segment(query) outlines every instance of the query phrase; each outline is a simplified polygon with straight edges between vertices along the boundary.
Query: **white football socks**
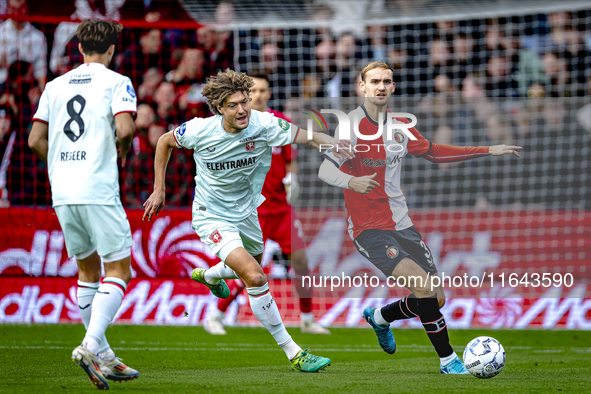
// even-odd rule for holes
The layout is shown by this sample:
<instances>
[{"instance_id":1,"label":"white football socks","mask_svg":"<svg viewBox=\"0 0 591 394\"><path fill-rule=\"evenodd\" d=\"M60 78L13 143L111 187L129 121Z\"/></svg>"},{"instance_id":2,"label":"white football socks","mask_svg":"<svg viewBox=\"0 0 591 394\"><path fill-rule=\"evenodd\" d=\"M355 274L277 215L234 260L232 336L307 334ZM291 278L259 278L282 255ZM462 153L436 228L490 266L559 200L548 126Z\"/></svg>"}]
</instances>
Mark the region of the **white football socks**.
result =
<instances>
[{"instance_id":1,"label":"white football socks","mask_svg":"<svg viewBox=\"0 0 591 394\"><path fill-rule=\"evenodd\" d=\"M214 285L218 283L222 279L241 279L230 267L226 266L224 262L221 262L205 271L204 276L207 283Z\"/></svg>"},{"instance_id":2,"label":"white football socks","mask_svg":"<svg viewBox=\"0 0 591 394\"><path fill-rule=\"evenodd\" d=\"M255 287L247 288L251 308L254 314L264 327L269 331L276 341L279 346L281 346L289 360L293 359L301 349L293 340L284 327L278 308L273 298L270 293L268 283L260 287Z\"/></svg>"},{"instance_id":3,"label":"white football socks","mask_svg":"<svg viewBox=\"0 0 591 394\"><path fill-rule=\"evenodd\" d=\"M452 354L446 357L440 358L441 362L441 365L444 366L448 364L456 358L456 353L454 352L452 352Z\"/></svg>"},{"instance_id":4,"label":"white football socks","mask_svg":"<svg viewBox=\"0 0 591 394\"><path fill-rule=\"evenodd\" d=\"M95 295L100 285L100 282L93 283L78 281L77 294L77 299L79 310L85 329L87 329L91 318L92 308L92 303ZM98 352L100 354L110 351L110 346L104 335L100 340L100 344Z\"/></svg>"},{"instance_id":5,"label":"white football socks","mask_svg":"<svg viewBox=\"0 0 591 394\"><path fill-rule=\"evenodd\" d=\"M314 322L314 316L312 312L307 313L301 312L300 313L300 319L302 323Z\"/></svg>"},{"instance_id":6,"label":"white football socks","mask_svg":"<svg viewBox=\"0 0 591 394\"><path fill-rule=\"evenodd\" d=\"M373 315L374 320L377 324L385 326L389 326L390 324L390 323L386 321L383 317L381 313L381 308L376 308L374 312L374 317Z\"/></svg>"},{"instance_id":7,"label":"white football socks","mask_svg":"<svg viewBox=\"0 0 591 394\"><path fill-rule=\"evenodd\" d=\"M95 354L99 352L99 348L108 326L114 318L119 308L127 286L124 280L114 277L106 277L103 281L97 291L92 303L92 312L86 335L84 341L87 345L88 350Z\"/></svg>"}]
</instances>

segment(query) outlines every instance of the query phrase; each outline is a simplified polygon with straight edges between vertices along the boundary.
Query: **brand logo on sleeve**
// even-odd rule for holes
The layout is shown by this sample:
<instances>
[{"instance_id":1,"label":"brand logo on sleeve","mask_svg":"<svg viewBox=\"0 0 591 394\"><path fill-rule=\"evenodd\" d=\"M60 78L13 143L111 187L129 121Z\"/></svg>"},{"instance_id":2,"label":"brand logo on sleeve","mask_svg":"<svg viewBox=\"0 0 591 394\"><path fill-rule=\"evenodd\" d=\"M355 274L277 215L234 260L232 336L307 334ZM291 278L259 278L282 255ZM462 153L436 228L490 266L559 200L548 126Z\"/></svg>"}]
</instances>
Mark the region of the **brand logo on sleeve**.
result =
<instances>
[{"instance_id":1,"label":"brand logo on sleeve","mask_svg":"<svg viewBox=\"0 0 591 394\"><path fill-rule=\"evenodd\" d=\"M179 136L183 136L186 131L186 123L183 123L178 129L178 134Z\"/></svg>"},{"instance_id":2,"label":"brand logo on sleeve","mask_svg":"<svg viewBox=\"0 0 591 394\"><path fill-rule=\"evenodd\" d=\"M286 121L283 119L278 118L278 123L281 128L286 131L288 131L290 128L290 124Z\"/></svg>"},{"instance_id":3,"label":"brand logo on sleeve","mask_svg":"<svg viewBox=\"0 0 591 394\"><path fill-rule=\"evenodd\" d=\"M127 91L129 95L133 98L137 97L136 96L135 92L132 86L131 85L127 85Z\"/></svg>"},{"instance_id":4,"label":"brand logo on sleeve","mask_svg":"<svg viewBox=\"0 0 591 394\"><path fill-rule=\"evenodd\" d=\"M216 149L216 147L210 148L208 147L206 148L209 153L214 153Z\"/></svg>"}]
</instances>

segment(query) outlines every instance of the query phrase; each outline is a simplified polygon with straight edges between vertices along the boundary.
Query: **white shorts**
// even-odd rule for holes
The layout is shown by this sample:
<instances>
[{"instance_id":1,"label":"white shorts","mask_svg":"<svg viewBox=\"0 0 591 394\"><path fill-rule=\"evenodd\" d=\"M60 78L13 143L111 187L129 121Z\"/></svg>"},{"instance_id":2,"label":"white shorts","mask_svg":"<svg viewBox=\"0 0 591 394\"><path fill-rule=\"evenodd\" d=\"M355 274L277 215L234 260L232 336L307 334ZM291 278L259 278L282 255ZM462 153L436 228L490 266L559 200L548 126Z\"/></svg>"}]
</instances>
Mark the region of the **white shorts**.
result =
<instances>
[{"instance_id":1,"label":"white shorts","mask_svg":"<svg viewBox=\"0 0 591 394\"><path fill-rule=\"evenodd\" d=\"M130 226L125 212L121 204L115 205L62 205L54 207L63 232L69 257L86 258L96 250L105 262L117 261L130 256L130 249L132 242Z\"/></svg>"},{"instance_id":2,"label":"white shorts","mask_svg":"<svg viewBox=\"0 0 591 394\"><path fill-rule=\"evenodd\" d=\"M204 243L212 249L213 253L217 255L224 262L228 255L234 250L239 247L243 247L250 255L255 256L263 253L264 248L263 237L258 218L258 214L255 209L252 214L242 221L234 222L218 218L205 217L197 213L193 213L192 227Z\"/></svg>"}]
</instances>

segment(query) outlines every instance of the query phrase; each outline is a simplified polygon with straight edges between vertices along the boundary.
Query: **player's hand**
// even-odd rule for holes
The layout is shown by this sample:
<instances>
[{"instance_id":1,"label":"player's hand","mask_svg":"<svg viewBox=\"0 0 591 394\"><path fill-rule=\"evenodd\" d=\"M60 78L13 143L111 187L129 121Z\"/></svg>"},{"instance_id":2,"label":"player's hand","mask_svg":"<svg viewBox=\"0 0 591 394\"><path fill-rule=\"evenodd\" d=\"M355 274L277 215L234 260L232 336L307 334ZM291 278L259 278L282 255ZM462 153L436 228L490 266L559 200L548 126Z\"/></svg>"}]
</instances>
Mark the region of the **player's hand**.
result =
<instances>
[{"instance_id":1,"label":"player's hand","mask_svg":"<svg viewBox=\"0 0 591 394\"><path fill-rule=\"evenodd\" d=\"M122 168L124 168L126 163L126 156L123 155L123 150L120 142L118 138L116 141L117 158L122 158L122 163L121 161Z\"/></svg>"},{"instance_id":2,"label":"player's hand","mask_svg":"<svg viewBox=\"0 0 591 394\"><path fill-rule=\"evenodd\" d=\"M336 147L331 150L334 155L339 159L343 160L344 159L353 159L355 156L352 144L349 140L341 140L334 138L331 144Z\"/></svg>"},{"instance_id":3,"label":"player's hand","mask_svg":"<svg viewBox=\"0 0 591 394\"><path fill-rule=\"evenodd\" d=\"M297 180L297 175L290 172L282 181L285 187L287 195L286 199L288 204L292 205L296 202L299 197L300 193L300 188L299 184Z\"/></svg>"},{"instance_id":4,"label":"player's hand","mask_svg":"<svg viewBox=\"0 0 591 394\"><path fill-rule=\"evenodd\" d=\"M143 205L145 209L142 219L142 222L147 216L150 222L153 215L157 215L164 206L165 198L165 193L162 191L154 191L146 201Z\"/></svg>"},{"instance_id":5,"label":"player's hand","mask_svg":"<svg viewBox=\"0 0 591 394\"><path fill-rule=\"evenodd\" d=\"M517 157L521 157L517 151L522 149L522 147L516 146L508 146L504 144L502 145L490 146L489 150L489 154L493 156L501 156L507 154L513 154Z\"/></svg>"},{"instance_id":6,"label":"player's hand","mask_svg":"<svg viewBox=\"0 0 591 394\"><path fill-rule=\"evenodd\" d=\"M367 194L377 186L379 187L380 185L377 181L373 180L377 175L377 173L373 173L375 174L369 176L355 177L350 180L348 186L353 190L361 194Z\"/></svg>"}]
</instances>

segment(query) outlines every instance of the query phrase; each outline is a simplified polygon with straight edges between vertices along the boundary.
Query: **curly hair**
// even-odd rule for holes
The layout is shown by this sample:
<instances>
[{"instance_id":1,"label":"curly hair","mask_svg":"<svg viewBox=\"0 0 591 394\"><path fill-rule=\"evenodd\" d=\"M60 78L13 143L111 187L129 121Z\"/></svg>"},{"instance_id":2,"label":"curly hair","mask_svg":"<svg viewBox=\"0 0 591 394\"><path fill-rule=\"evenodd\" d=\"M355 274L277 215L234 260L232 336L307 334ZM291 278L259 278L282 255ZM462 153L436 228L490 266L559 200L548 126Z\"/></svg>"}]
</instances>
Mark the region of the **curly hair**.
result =
<instances>
[{"instance_id":1,"label":"curly hair","mask_svg":"<svg viewBox=\"0 0 591 394\"><path fill-rule=\"evenodd\" d=\"M250 90L254 84L254 80L244 73L237 73L229 68L224 71L219 71L216 76L209 77L207 80L202 92L202 95L207 98L208 105L212 113L217 115L221 115L217 108L218 105L222 105L225 99L237 92L242 92L248 97Z\"/></svg>"}]
</instances>

